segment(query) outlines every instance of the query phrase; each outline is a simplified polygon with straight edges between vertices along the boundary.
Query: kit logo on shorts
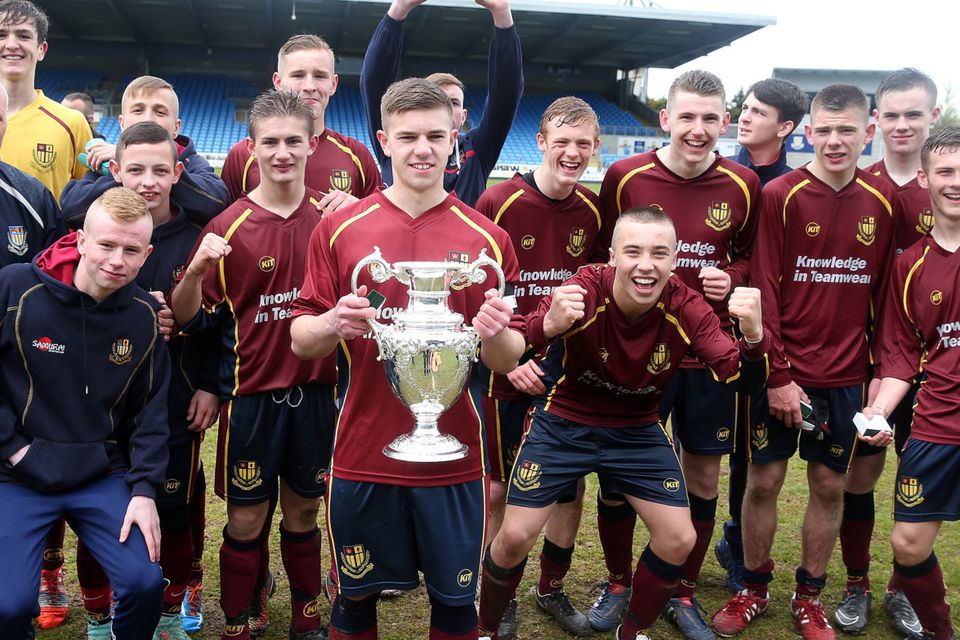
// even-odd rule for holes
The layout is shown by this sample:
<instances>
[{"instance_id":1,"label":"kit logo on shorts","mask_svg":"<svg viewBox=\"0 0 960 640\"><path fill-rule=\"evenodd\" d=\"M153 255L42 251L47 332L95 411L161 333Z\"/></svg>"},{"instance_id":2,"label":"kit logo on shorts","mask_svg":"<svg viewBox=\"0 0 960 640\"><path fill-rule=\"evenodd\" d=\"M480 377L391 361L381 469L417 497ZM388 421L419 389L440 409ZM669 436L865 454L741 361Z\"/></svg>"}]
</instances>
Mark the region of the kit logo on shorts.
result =
<instances>
[{"instance_id":1,"label":"kit logo on shorts","mask_svg":"<svg viewBox=\"0 0 960 640\"><path fill-rule=\"evenodd\" d=\"M464 568L460 571L457 576L457 581L458 585L464 588L469 587L472 582L474 574L472 570Z\"/></svg>"},{"instance_id":2,"label":"kit logo on shorts","mask_svg":"<svg viewBox=\"0 0 960 640\"><path fill-rule=\"evenodd\" d=\"M751 438L754 448L761 450L767 447L769 443L769 436L767 428L764 423L759 423L753 426L751 434Z\"/></svg>"},{"instance_id":3,"label":"kit logo on shorts","mask_svg":"<svg viewBox=\"0 0 960 640\"><path fill-rule=\"evenodd\" d=\"M352 195L352 177L349 171L340 169L332 171L330 178L330 183L333 188L347 193Z\"/></svg>"},{"instance_id":4,"label":"kit logo on shorts","mask_svg":"<svg viewBox=\"0 0 960 640\"><path fill-rule=\"evenodd\" d=\"M808 236L813 237L818 236L821 230L821 225L816 222L809 222L806 226L805 231Z\"/></svg>"},{"instance_id":5,"label":"kit logo on shorts","mask_svg":"<svg viewBox=\"0 0 960 640\"><path fill-rule=\"evenodd\" d=\"M163 487L166 492L171 494L176 493L179 489L182 483L178 480L172 478L165 481Z\"/></svg>"},{"instance_id":6,"label":"kit logo on shorts","mask_svg":"<svg viewBox=\"0 0 960 640\"><path fill-rule=\"evenodd\" d=\"M731 429L727 427L722 427L716 432L716 437L719 442L724 442L728 440L731 433Z\"/></svg>"},{"instance_id":7,"label":"kit logo on shorts","mask_svg":"<svg viewBox=\"0 0 960 640\"><path fill-rule=\"evenodd\" d=\"M915 228L917 232L925 235L931 231L934 221L934 214L931 208L923 208L918 217L918 223Z\"/></svg>"},{"instance_id":8,"label":"kit logo on shorts","mask_svg":"<svg viewBox=\"0 0 960 640\"><path fill-rule=\"evenodd\" d=\"M930 295L930 302L934 305L940 305L943 300L943 292L940 290L933 290Z\"/></svg>"},{"instance_id":9,"label":"kit logo on shorts","mask_svg":"<svg viewBox=\"0 0 960 640\"><path fill-rule=\"evenodd\" d=\"M262 484L261 474L261 470L256 461L238 460L237 465L233 466L233 476L230 483L242 490L248 491Z\"/></svg>"},{"instance_id":10,"label":"kit logo on shorts","mask_svg":"<svg viewBox=\"0 0 960 640\"><path fill-rule=\"evenodd\" d=\"M729 203L722 201L713 201L708 209L706 221L707 226L717 231L723 231L731 227L731 217L732 213Z\"/></svg>"},{"instance_id":11,"label":"kit logo on shorts","mask_svg":"<svg viewBox=\"0 0 960 640\"><path fill-rule=\"evenodd\" d=\"M673 478L668 478L663 481L663 485L664 489L670 492L676 492L680 490L681 484L679 479Z\"/></svg>"},{"instance_id":12,"label":"kit logo on shorts","mask_svg":"<svg viewBox=\"0 0 960 640\"><path fill-rule=\"evenodd\" d=\"M923 486L916 477L903 476L898 484L896 497L898 502L909 508L921 504L925 499L923 496Z\"/></svg>"},{"instance_id":13,"label":"kit logo on shorts","mask_svg":"<svg viewBox=\"0 0 960 640\"><path fill-rule=\"evenodd\" d=\"M113 344L111 348L111 353L108 357L109 361L117 365L124 365L132 361L133 346L130 340L123 338L118 338Z\"/></svg>"},{"instance_id":14,"label":"kit logo on shorts","mask_svg":"<svg viewBox=\"0 0 960 640\"><path fill-rule=\"evenodd\" d=\"M7 249L12 253L19 256L25 255L29 248L27 242L27 232L24 226L20 225L8 226L8 231L7 235L8 241Z\"/></svg>"},{"instance_id":15,"label":"kit logo on shorts","mask_svg":"<svg viewBox=\"0 0 960 640\"><path fill-rule=\"evenodd\" d=\"M522 249L526 250L530 250L534 247L536 240L535 236L531 235L526 235L521 238L520 245Z\"/></svg>"},{"instance_id":16,"label":"kit logo on shorts","mask_svg":"<svg viewBox=\"0 0 960 640\"><path fill-rule=\"evenodd\" d=\"M665 343L658 343L654 348L647 366L647 369L651 374L656 375L663 373L670 367L670 351Z\"/></svg>"},{"instance_id":17,"label":"kit logo on shorts","mask_svg":"<svg viewBox=\"0 0 960 640\"><path fill-rule=\"evenodd\" d=\"M584 252L586 241L586 234L584 228L575 228L570 234L566 248L566 250L572 257L578 257Z\"/></svg>"},{"instance_id":18,"label":"kit logo on shorts","mask_svg":"<svg viewBox=\"0 0 960 640\"><path fill-rule=\"evenodd\" d=\"M833 457L838 458L842 456L844 452L844 447L838 444L832 444L828 449L828 453Z\"/></svg>"},{"instance_id":19,"label":"kit logo on shorts","mask_svg":"<svg viewBox=\"0 0 960 640\"><path fill-rule=\"evenodd\" d=\"M520 491L528 491L540 487L541 485L540 481L542 473L541 464L528 460L524 460L514 473L513 483Z\"/></svg>"},{"instance_id":20,"label":"kit logo on shorts","mask_svg":"<svg viewBox=\"0 0 960 640\"><path fill-rule=\"evenodd\" d=\"M344 547L340 554L341 564L341 569L346 576L358 580L374 569L374 565L371 561L371 553L365 549L363 545L350 545Z\"/></svg>"},{"instance_id":21,"label":"kit logo on shorts","mask_svg":"<svg viewBox=\"0 0 960 640\"><path fill-rule=\"evenodd\" d=\"M876 237L876 220L874 216L862 216L858 222L858 230L856 238L857 240L866 246L872 245Z\"/></svg>"}]
</instances>

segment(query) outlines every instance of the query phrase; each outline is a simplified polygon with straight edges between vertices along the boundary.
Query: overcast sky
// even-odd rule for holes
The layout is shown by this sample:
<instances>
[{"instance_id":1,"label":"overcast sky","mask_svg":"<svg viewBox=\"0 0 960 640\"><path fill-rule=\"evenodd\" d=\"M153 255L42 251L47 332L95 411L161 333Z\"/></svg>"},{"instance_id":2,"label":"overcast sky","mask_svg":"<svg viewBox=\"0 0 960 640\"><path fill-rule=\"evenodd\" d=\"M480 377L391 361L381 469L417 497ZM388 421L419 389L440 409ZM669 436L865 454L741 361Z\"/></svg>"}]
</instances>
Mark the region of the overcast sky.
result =
<instances>
[{"instance_id":1,"label":"overcast sky","mask_svg":"<svg viewBox=\"0 0 960 640\"><path fill-rule=\"evenodd\" d=\"M700 68L714 72L723 80L729 96L758 79L770 76L774 67L881 70L912 66L930 75L938 83L941 103L949 84L953 86L953 104L960 106L960 56L956 55L960 39L949 1L915 0L894 3L887 0L804 0L800 2L784 2L777 0L739 0L723 3L712 0L656 0L656 5L664 9L774 16L778 24L763 28L709 55L697 59L675 70L652 69L650 73L649 96L664 97L673 78L681 71ZM612 0L592 0L609 4L623 4Z\"/></svg>"}]
</instances>

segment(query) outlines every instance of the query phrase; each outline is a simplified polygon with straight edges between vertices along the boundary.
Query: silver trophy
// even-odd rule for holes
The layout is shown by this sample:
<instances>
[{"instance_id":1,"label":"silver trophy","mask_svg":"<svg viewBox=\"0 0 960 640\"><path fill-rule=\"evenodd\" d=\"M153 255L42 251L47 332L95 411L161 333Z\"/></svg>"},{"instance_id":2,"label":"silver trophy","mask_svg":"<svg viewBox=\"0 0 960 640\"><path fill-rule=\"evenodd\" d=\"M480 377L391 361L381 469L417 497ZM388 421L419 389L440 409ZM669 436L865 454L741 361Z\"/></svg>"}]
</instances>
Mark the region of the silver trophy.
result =
<instances>
[{"instance_id":1,"label":"silver trophy","mask_svg":"<svg viewBox=\"0 0 960 640\"><path fill-rule=\"evenodd\" d=\"M469 264L458 262L398 262L391 265L383 259L379 247L375 246L374 252L359 261L352 274L352 290L355 295L358 289L358 275L367 268L374 282L383 283L393 277L408 287L408 304L406 310L396 313L392 326L369 320L390 385L398 399L409 408L415 419L414 431L398 437L382 450L387 457L410 462L437 462L461 459L467 456L469 448L454 437L438 430L439 417L461 394L476 356L479 337L474 329L464 325L464 316L447 308L451 287L461 289L472 284L482 284L487 278L484 266L493 270L499 278L498 291L503 296L505 281L501 267L482 250L478 259Z\"/></svg>"}]
</instances>

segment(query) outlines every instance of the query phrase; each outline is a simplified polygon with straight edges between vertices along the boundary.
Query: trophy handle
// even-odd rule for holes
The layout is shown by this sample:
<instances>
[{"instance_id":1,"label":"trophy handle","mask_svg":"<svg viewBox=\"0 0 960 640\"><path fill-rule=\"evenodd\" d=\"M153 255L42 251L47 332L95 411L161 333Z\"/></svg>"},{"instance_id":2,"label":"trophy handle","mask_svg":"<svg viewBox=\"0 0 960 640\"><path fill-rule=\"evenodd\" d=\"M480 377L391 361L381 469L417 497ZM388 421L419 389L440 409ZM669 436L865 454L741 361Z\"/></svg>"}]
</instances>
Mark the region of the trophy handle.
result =
<instances>
[{"instance_id":1,"label":"trophy handle","mask_svg":"<svg viewBox=\"0 0 960 640\"><path fill-rule=\"evenodd\" d=\"M505 276L498 262L488 256L485 249L481 249L479 257L473 262L461 271L461 278L467 282L474 284L481 284L485 282L487 278L487 273L481 268L485 266L490 267L498 277L498 284L497 288L499 296L503 297L505 290Z\"/></svg>"},{"instance_id":2,"label":"trophy handle","mask_svg":"<svg viewBox=\"0 0 960 640\"><path fill-rule=\"evenodd\" d=\"M373 280L378 283L384 282L396 275L390 265L383 258L379 247L375 245L373 252L360 260L356 265L353 271L351 279L351 292L356 296L358 289L358 278L361 271L369 266ZM379 336L386 326L374 319L368 319L367 322L370 326L375 336Z\"/></svg>"}]
</instances>

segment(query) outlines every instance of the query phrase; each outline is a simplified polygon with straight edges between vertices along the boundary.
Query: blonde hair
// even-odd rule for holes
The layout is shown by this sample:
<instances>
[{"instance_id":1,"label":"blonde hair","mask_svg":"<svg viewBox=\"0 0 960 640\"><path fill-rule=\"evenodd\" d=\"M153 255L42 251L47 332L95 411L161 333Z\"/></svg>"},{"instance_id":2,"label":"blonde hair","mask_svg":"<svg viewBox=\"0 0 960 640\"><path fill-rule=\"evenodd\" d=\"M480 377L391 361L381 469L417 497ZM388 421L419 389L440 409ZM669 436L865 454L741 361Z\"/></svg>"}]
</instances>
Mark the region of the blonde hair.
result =
<instances>
[{"instance_id":1,"label":"blonde hair","mask_svg":"<svg viewBox=\"0 0 960 640\"><path fill-rule=\"evenodd\" d=\"M557 99L547 107L541 118L539 131L541 135L546 136L549 122L556 121L558 127L562 125L579 126L583 124L592 125L595 137L599 139L600 127L597 115L587 102L579 98L571 96L566 96Z\"/></svg>"},{"instance_id":2,"label":"blonde hair","mask_svg":"<svg viewBox=\"0 0 960 640\"><path fill-rule=\"evenodd\" d=\"M458 86L463 92L465 89L465 85L457 77L452 74L444 72L437 72L431 74L426 77L426 80L433 82L442 88L448 86Z\"/></svg>"},{"instance_id":3,"label":"blonde hair","mask_svg":"<svg viewBox=\"0 0 960 640\"><path fill-rule=\"evenodd\" d=\"M335 64L335 55L333 50L329 44L321 37L313 34L298 34L290 37L281 47L278 52L278 69L281 64L283 59L288 55L297 51L306 50L324 50L329 51L331 59Z\"/></svg>"},{"instance_id":4,"label":"blonde hair","mask_svg":"<svg viewBox=\"0 0 960 640\"><path fill-rule=\"evenodd\" d=\"M125 89L122 95L121 106L122 111L125 111L129 100L133 99L136 95L153 95L163 90L169 90L172 97L172 105L174 117L179 117L179 99L171 84L165 80L155 76L145 75L137 78L130 82Z\"/></svg>"},{"instance_id":5,"label":"blonde hair","mask_svg":"<svg viewBox=\"0 0 960 640\"><path fill-rule=\"evenodd\" d=\"M108 190L95 200L91 207L98 206L104 210L111 218L119 222L127 224L135 222L144 217L149 217L150 213L146 201L133 190L118 186Z\"/></svg>"}]
</instances>

